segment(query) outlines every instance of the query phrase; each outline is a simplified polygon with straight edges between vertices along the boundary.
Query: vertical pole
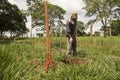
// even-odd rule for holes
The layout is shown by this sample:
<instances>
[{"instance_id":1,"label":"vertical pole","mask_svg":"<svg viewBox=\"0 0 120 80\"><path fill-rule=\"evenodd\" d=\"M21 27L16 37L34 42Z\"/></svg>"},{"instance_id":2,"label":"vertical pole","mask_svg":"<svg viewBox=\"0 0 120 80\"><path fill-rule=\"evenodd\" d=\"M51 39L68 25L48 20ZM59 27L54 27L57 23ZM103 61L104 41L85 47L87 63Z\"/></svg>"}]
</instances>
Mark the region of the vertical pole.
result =
<instances>
[{"instance_id":1,"label":"vertical pole","mask_svg":"<svg viewBox=\"0 0 120 80\"><path fill-rule=\"evenodd\" d=\"M61 52L62 44L62 24L60 27L60 50Z\"/></svg>"},{"instance_id":2,"label":"vertical pole","mask_svg":"<svg viewBox=\"0 0 120 80\"><path fill-rule=\"evenodd\" d=\"M110 26L110 39L112 37L111 28Z\"/></svg>"},{"instance_id":3,"label":"vertical pole","mask_svg":"<svg viewBox=\"0 0 120 80\"><path fill-rule=\"evenodd\" d=\"M30 36L32 39L32 21L31 24L31 31Z\"/></svg>"},{"instance_id":4,"label":"vertical pole","mask_svg":"<svg viewBox=\"0 0 120 80\"><path fill-rule=\"evenodd\" d=\"M92 42L92 23L90 26L90 38Z\"/></svg>"},{"instance_id":5,"label":"vertical pole","mask_svg":"<svg viewBox=\"0 0 120 80\"><path fill-rule=\"evenodd\" d=\"M51 52L50 49L50 38L49 29L48 16L48 11L47 0L44 0L45 14L45 19L46 33L46 69L47 71L50 63L52 66L52 59L51 61L52 57L50 53Z\"/></svg>"},{"instance_id":6,"label":"vertical pole","mask_svg":"<svg viewBox=\"0 0 120 80\"><path fill-rule=\"evenodd\" d=\"M32 8L31 11L31 29L30 36L32 39L32 32L33 24L33 20L32 15L33 17L32 12ZM32 6L32 0L31 0L30 5L31 3L31 8Z\"/></svg>"}]
</instances>

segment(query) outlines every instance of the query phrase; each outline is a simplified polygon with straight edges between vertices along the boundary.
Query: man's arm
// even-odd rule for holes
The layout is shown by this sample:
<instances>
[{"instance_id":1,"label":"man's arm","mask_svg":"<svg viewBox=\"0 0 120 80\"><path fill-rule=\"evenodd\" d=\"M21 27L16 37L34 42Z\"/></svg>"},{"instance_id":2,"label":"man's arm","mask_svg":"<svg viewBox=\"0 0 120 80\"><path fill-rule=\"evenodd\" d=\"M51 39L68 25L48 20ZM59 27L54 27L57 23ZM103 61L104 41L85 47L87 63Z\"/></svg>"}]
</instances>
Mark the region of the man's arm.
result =
<instances>
[{"instance_id":1,"label":"man's arm","mask_svg":"<svg viewBox=\"0 0 120 80\"><path fill-rule=\"evenodd\" d=\"M70 33L69 32L68 35L71 39L72 37Z\"/></svg>"},{"instance_id":2,"label":"man's arm","mask_svg":"<svg viewBox=\"0 0 120 80\"><path fill-rule=\"evenodd\" d=\"M71 38L72 37L70 33L71 33L70 27L69 24L70 24L68 20L67 19L66 26L66 35Z\"/></svg>"}]
</instances>

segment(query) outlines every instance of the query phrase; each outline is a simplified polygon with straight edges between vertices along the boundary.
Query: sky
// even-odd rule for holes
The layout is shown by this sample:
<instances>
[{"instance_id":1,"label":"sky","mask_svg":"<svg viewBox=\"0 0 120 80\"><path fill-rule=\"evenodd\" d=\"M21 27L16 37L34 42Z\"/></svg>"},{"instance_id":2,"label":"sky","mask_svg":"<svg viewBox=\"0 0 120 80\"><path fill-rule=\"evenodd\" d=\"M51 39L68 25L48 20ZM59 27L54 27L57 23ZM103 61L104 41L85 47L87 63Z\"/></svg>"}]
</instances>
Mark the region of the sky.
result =
<instances>
[{"instance_id":1,"label":"sky","mask_svg":"<svg viewBox=\"0 0 120 80\"><path fill-rule=\"evenodd\" d=\"M85 5L83 2L83 0L48 0L48 2L53 3L51 4L57 5L61 7L65 10L66 10L66 15L64 17L66 18L63 20L65 23L66 19L68 19L70 16L71 12L77 12L78 14L78 21L82 21L82 22L86 23L90 20L95 18L95 16L91 17L85 17L86 11L83 9L82 9ZM15 4L20 8L20 9L27 10L26 1L27 0L8 0L10 3ZM93 34L94 32L99 30L101 25L100 23L97 23L93 25ZM26 24L29 29L31 26L31 21L30 17L26 18L28 19L28 22ZM86 29L86 32L89 32L89 27L87 31Z\"/></svg>"}]
</instances>

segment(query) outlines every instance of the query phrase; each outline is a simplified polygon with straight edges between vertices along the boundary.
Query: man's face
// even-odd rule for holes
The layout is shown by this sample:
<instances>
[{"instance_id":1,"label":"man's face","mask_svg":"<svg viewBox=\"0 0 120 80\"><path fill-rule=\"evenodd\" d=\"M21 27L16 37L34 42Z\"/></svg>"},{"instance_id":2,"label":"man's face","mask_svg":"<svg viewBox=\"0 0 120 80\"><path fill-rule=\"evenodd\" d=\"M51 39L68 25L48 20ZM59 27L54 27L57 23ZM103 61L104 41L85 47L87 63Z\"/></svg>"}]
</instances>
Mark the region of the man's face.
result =
<instances>
[{"instance_id":1,"label":"man's face","mask_svg":"<svg viewBox=\"0 0 120 80\"><path fill-rule=\"evenodd\" d=\"M72 18L73 21L76 21L78 19L76 18Z\"/></svg>"},{"instance_id":2,"label":"man's face","mask_svg":"<svg viewBox=\"0 0 120 80\"><path fill-rule=\"evenodd\" d=\"M77 21L77 18L72 18L72 17L70 18L74 21Z\"/></svg>"},{"instance_id":3,"label":"man's face","mask_svg":"<svg viewBox=\"0 0 120 80\"><path fill-rule=\"evenodd\" d=\"M76 21L77 19L78 18L76 13L74 14L72 14L71 17L72 20Z\"/></svg>"}]
</instances>

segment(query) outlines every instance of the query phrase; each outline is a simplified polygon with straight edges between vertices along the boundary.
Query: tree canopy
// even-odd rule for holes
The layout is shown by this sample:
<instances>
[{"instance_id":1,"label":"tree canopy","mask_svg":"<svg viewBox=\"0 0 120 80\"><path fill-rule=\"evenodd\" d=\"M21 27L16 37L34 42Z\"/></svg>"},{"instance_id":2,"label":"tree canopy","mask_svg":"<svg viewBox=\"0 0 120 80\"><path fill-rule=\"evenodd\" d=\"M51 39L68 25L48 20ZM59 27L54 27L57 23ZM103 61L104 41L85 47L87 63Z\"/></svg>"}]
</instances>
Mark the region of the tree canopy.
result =
<instances>
[{"instance_id":1,"label":"tree canopy","mask_svg":"<svg viewBox=\"0 0 120 80\"><path fill-rule=\"evenodd\" d=\"M0 1L0 28L1 38L3 33L3 32L7 31L17 33L24 33L29 30L27 29L25 24L26 20L25 14L24 16L22 12L23 11L20 11L18 7L15 5L10 4L8 1L9 0L4 0Z\"/></svg>"},{"instance_id":2,"label":"tree canopy","mask_svg":"<svg viewBox=\"0 0 120 80\"><path fill-rule=\"evenodd\" d=\"M119 14L120 4L119 6L120 1L118 0L84 0L84 1L86 5L85 10L86 8L87 14L86 12L86 16L96 16L96 19L93 20L93 22L100 21L102 24L104 32L104 37L106 37L106 28L109 23L109 21L118 17L120 16L118 16Z\"/></svg>"},{"instance_id":3,"label":"tree canopy","mask_svg":"<svg viewBox=\"0 0 120 80\"><path fill-rule=\"evenodd\" d=\"M110 22L110 26L112 30L112 34L113 36L117 36L120 35L120 20L113 20Z\"/></svg>"},{"instance_id":4,"label":"tree canopy","mask_svg":"<svg viewBox=\"0 0 120 80\"><path fill-rule=\"evenodd\" d=\"M85 29L85 25L84 27L85 24L83 22L79 21L77 21L77 34L78 36L86 34L85 33L85 30L84 32Z\"/></svg>"},{"instance_id":5,"label":"tree canopy","mask_svg":"<svg viewBox=\"0 0 120 80\"><path fill-rule=\"evenodd\" d=\"M33 27L38 26L42 27L43 29L41 30L45 30L45 28L41 26L45 24L45 18L44 9L44 5L43 1L37 0L30 0L32 1L28 0L27 2L29 7L28 10L28 14L32 16L32 21ZM64 14L66 13L65 10L60 7L59 6L48 3L48 7L49 21L49 25L51 29L55 26L55 23L57 23L62 20L64 19Z\"/></svg>"}]
</instances>

